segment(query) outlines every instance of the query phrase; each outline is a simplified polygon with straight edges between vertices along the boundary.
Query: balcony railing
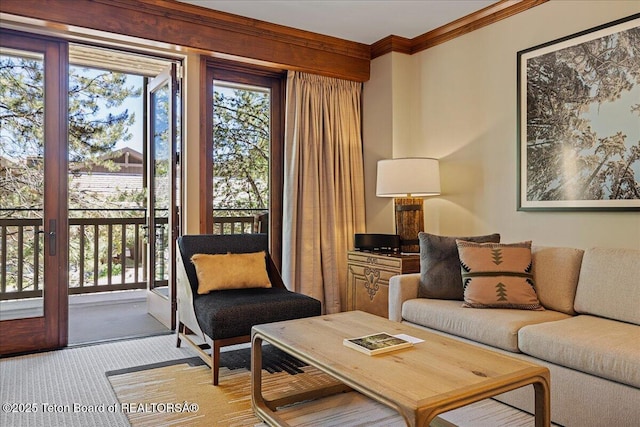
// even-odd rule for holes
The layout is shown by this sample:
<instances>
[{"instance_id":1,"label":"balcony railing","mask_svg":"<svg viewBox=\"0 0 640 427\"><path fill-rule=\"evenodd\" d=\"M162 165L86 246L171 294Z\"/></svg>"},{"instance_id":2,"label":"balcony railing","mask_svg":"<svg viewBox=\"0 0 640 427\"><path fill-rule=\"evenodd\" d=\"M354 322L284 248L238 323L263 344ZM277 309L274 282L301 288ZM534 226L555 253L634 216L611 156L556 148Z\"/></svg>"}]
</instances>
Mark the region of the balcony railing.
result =
<instances>
[{"instance_id":1,"label":"balcony railing","mask_svg":"<svg viewBox=\"0 0 640 427\"><path fill-rule=\"evenodd\" d=\"M128 215L108 218L70 218L68 222L69 226L69 294L136 289L144 289L147 283L146 266L147 260L144 242L146 235L146 221L143 210L128 210ZM43 284L43 239L41 219L0 219L0 300L41 297ZM167 218L156 218L158 224L167 224Z\"/></svg>"},{"instance_id":2,"label":"balcony railing","mask_svg":"<svg viewBox=\"0 0 640 427\"><path fill-rule=\"evenodd\" d=\"M107 218L69 218L69 294L77 294L120 290L143 289L147 287L146 219L144 210L121 210L119 216ZM8 300L41 297L43 285L43 236L41 219L0 218L0 300ZM240 234L266 231L266 215L262 214L265 210L216 210L214 220L214 234ZM157 239L167 242L167 218L156 218L156 233L163 233Z\"/></svg>"},{"instance_id":3,"label":"balcony railing","mask_svg":"<svg viewBox=\"0 0 640 427\"><path fill-rule=\"evenodd\" d=\"M213 234L245 234L261 232L266 232L267 228L267 214L265 209L247 209L243 210L235 209L214 209Z\"/></svg>"}]
</instances>

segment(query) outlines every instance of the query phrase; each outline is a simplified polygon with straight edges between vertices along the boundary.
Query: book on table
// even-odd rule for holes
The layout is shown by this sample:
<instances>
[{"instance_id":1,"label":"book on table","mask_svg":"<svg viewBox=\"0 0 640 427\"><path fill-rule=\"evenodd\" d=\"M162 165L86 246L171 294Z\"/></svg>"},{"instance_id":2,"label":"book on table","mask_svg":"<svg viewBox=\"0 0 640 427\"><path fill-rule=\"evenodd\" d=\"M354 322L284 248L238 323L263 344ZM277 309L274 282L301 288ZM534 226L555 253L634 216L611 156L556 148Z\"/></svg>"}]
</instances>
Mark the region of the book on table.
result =
<instances>
[{"instance_id":1,"label":"book on table","mask_svg":"<svg viewBox=\"0 0 640 427\"><path fill-rule=\"evenodd\" d=\"M381 332L360 337L350 338L345 338L343 342L345 346L355 349L369 355L375 355L410 347L414 344L412 342L389 334L384 332Z\"/></svg>"}]
</instances>

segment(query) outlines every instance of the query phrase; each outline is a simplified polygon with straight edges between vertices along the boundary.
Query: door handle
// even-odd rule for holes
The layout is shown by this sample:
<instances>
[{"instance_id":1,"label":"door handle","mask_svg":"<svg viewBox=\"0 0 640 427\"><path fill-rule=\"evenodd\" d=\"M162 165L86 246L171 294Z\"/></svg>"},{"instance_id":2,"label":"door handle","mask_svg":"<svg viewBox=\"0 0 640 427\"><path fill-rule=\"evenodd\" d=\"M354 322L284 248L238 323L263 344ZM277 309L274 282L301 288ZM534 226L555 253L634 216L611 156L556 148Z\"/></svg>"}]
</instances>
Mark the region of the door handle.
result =
<instances>
[{"instance_id":1,"label":"door handle","mask_svg":"<svg viewBox=\"0 0 640 427\"><path fill-rule=\"evenodd\" d=\"M50 219L52 220L49 220L49 231L44 235L49 237L49 255L51 256L55 256L56 254L56 222L58 222L54 219Z\"/></svg>"}]
</instances>

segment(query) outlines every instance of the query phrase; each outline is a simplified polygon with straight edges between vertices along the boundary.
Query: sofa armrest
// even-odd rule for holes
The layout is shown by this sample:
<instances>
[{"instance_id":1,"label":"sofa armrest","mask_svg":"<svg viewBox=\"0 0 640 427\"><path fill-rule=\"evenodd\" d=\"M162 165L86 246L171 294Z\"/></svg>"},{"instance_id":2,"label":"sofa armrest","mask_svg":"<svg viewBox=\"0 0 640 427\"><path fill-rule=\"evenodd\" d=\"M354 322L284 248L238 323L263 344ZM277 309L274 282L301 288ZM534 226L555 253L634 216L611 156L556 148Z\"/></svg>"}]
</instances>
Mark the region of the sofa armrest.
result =
<instances>
[{"instance_id":1,"label":"sofa armrest","mask_svg":"<svg viewBox=\"0 0 640 427\"><path fill-rule=\"evenodd\" d=\"M398 322L402 321L402 306L405 300L414 299L418 297L418 290L420 278L420 273L412 273L392 276L389 280L389 319Z\"/></svg>"}]
</instances>

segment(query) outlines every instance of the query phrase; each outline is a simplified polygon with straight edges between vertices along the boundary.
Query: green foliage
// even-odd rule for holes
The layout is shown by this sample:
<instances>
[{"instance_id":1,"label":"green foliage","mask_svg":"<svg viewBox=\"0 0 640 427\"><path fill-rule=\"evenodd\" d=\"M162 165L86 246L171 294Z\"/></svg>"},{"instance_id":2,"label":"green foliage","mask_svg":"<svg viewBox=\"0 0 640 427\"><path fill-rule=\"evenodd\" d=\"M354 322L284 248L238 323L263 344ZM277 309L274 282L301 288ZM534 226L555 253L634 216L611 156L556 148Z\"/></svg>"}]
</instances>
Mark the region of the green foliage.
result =
<instances>
[{"instance_id":1,"label":"green foliage","mask_svg":"<svg viewBox=\"0 0 640 427\"><path fill-rule=\"evenodd\" d=\"M101 267L99 268L98 275L99 278L104 278L108 277L109 273L108 266L105 262L105 264L101 264ZM121 264L112 264L111 269L111 276L117 276L121 274L122 268Z\"/></svg>"},{"instance_id":2,"label":"green foliage","mask_svg":"<svg viewBox=\"0 0 640 427\"><path fill-rule=\"evenodd\" d=\"M138 97L142 94L140 88L126 87L126 75L122 73L82 69L77 67L70 67L69 82L69 159L70 163L90 162L96 164L109 164L100 158L111 152L117 142L123 142L131 140L131 135L128 131L128 127L134 123L134 115L125 110L119 114L113 115L108 111L122 105L124 101L131 97Z\"/></svg>"},{"instance_id":3,"label":"green foliage","mask_svg":"<svg viewBox=\"0 0 640 427\"><path fill-rule=\"evenodd\" d=\"M38 209L42 206L44 141L44 63L40 60L7 55L1 55L0 60L0 120L1 135L0 156L4 167L11 171L0 175L0 196L3 208L15 208ZM112 109L120 107L126 99L141 96L141 88L127 87L126 74L81 68L71 66L69 73L69 99L68 145L70 166L89 168L100 165L112 170L114 166L109 156L117 142L131 140L129 128L134 122L135 116L126 109L118 114L111 114ZM74 207L96 207L95 199L70 187L69 192L70 205Z\"/></svg>"},{"instance_id":4,"label":"green foliage","mask_svg":"<svg viewBox=\"0 0 640 427\"><path fill-rule=\"evenodd\" d=\"M214 92L214 139L213 160L214 190L214 209L262 209L268 206L269 182L269 169L270 115L269 94L253 90L234 89Z\"/></svg>"},{"instance_id":5,"label":"green foliage","mask_svg":"<svg viewBox=\"0 0 640 427\"><path fill-rule=\"evenodd\" d=\"M43 163L36 160L43 157L44 125L44 93L43 84L44 74L43 61L39 59L20 59L2 55L0 61L0 170L6 170L0 176L0 197L3 207L22 207L29 208L40 205L42 197L38 190L43 184ZM23 172L13 169L10 159L23 158L27 169Z\"/></svg>"}]
</instances>

